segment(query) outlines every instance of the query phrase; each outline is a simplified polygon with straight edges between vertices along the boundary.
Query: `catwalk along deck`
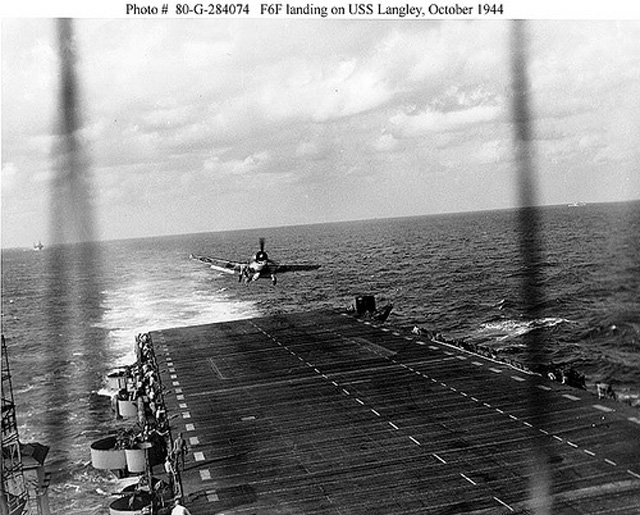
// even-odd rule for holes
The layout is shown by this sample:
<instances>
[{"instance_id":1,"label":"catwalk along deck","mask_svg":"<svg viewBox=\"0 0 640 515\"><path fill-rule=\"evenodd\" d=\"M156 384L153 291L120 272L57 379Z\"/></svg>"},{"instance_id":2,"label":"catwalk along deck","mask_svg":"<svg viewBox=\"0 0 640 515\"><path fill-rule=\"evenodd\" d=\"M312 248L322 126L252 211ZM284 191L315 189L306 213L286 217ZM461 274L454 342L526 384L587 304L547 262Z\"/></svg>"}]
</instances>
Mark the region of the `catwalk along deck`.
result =
<instances>
[{"instance_id":1,"label":"catwalk along deck","mask_svg":"<svg viewBox=\"0 0 640 515\"><path fill-rule=\"evenodd\" d=\"M531 475L546 452L555 514L635 513L640 503L640 417L637 410L464 351L351 316L328 311L313 311L152 332L174 438L180 431L190 447L182 476L184 496L192 514L396 514L529 513ZM532 398L543 405L542 412L531 411Z\"/></svg>"}]
</instances>

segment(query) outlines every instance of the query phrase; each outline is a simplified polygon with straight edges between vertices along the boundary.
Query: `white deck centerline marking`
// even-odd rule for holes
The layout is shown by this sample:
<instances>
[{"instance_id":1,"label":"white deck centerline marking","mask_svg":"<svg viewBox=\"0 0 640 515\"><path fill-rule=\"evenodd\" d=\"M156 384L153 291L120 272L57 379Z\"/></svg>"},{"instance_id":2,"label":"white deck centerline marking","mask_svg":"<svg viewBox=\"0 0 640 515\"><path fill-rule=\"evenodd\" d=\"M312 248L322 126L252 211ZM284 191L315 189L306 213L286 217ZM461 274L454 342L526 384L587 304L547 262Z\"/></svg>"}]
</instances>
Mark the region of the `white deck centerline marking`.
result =
<instances>
[{"instance_id":1,"label":"white deck centerline marking","mask_svg":"<svg viewBox=\"0 0 640 515\"><path fill-rule=\"evenodd\" d=\"M409 436L409 439L412 440L415 444L420 446L422 444L419 441L412 436Z\"/></svg>"},{"instance_id":2,"label":"white deck centerline marking","mask_svg":"<svg viewBox=\"0 0 640 515\"><path fill-rule=\"evenodd\" d=\"M512 376L510 377L516 381L520 382L524 382L525 380L525 379L519 376Z\"/></svg>"},{"instance_id":3,"label":"white deck centerline marking","mask_svg":"<svg viewBox=\"0 0 640 515\"><path fill-rule=\"evenodd\" d=\"M604 459L605 462L613 466L617 466L617 463L613 461L608 459Z\"/></svg>"},{"instance_id":4,"label":"white deck centerline marking","mask_svg":"<svg viewBox=\"0 0 640 515\"><path fill-rule=\"evenodd\" d=\"M626 472L635 477L639 479L640 479L640 475L628 469L627 470Z\"/></svg>"},{"instance_id":5,"label":"white deck centerline marking","mask_svg":"<svg viewBox=\"0 0 640 515\"><path fill-rule=\"evenodd\" d=\"M369 410L375 415L379 417L382 416L374 409Z\"/></svg>"},{"instance_id":6,"label":"white deck centerline marking","mask_svg":"<svg viewBox=\"0 0 640 515\"><path fill-rule=\"evenodd\" d=\"M467 476L465 474L461 473L459 474L466 480L473 485L476 485L477 483Z\"/></svg>"},{"instance_id":7,"label":"white deck centerline marking","mask_svg":"<svg viewBox=\"0 0 640 515\"><path fill-rule=\"evenodd\" d=\"M640 419L636 417L630 417L627 419L631 422L638 424L640 424Z\"/></svg>"},{"instance_id":8,"label":"white deck centerline marking","mask_svg":"<svg viewBox=\"0 0 640 515\"><path fill-rule=\"evenodd\" d=\"M397 426L392 422L388 422L390 426L394 428L395 430L399 430L398 426Z\"/></svg>"},{"instance_id":9,"label":"white deck centerline marking","mask_svg":"<svg viewBox=\"0 0 640 515\"><path fill-rule=\"evenodd\" d=\"M441 463L446 464L447 462L442 458L438 455L434 453L432 453L432 457L433 456L441 462Z\"/></svg>"},{"instance_id":10,"label":"white deck centerline marking","mask_svg":"<svg viewBox=\"0 0 640 515\"><path fill-rule=\"evenodd\" d=\"M597 404L592 406L594 408L604 412L611 412L615 411L613 409L602 405Z\"/></svg>"},{"instance_id":11,"label":"white deck centerline marking","mask_svg":"<svg viewBox=\"0 0 640 515\"><path fill-rule=\"evenodd\" d=\"M570 394L563 394L562 397L566 398L573 401L577 401L581 398Z\"/></svg>"},{"instance_id":12,"label":"white deck centerline marking","mask_svg":"<svg viewBox=\"0 0 640 515\"><path fill-rule=\"evenodd\" d=\"M584 449L584 452L589 455L591 456L595 456L595 453L589 450Z\"/></svg>"},{"instance_id":13,"label":"white deck centerline marking","mask_svg":"<svg viewBox=\"0 0 640 515\"><path fill-rule=\"evenodd\" d=\"M507 508L512 512L516 511L510 506L498 498L494 496L493 498L498 502Z\"/></svg>"},{"instance_id":14,"label":"white deck centerline marking","mask_svg":"<svg viewBox=\"0 0 640 515\"><path fill-rule=\"evenodd\" d=\"M550 391L551 389L550 387L543 385L536 385L537 388L547 391Z\"/></svg>"},{"instance_id":15,"label":"white deck centerline marking","mask_svg":"<svg viewBox=\"0 0 640 515\"><path fill-rule=\"evenodd\" d=\"M495 373L502 373L502 370L491 367L490 366L489 370Z\"/></svg>"}]
</instances>

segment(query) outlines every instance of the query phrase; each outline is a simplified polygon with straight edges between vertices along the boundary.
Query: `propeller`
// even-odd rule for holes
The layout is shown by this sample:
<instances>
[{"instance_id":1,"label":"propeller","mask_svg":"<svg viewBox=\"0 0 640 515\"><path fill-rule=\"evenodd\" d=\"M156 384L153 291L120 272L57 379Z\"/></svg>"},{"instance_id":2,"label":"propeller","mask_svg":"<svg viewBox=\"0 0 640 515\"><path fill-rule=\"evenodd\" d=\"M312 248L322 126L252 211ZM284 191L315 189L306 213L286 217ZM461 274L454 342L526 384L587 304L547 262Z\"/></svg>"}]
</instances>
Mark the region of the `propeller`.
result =
<instances>
[{"instance_id":1,"label":"propeller","mask_svg":"<svg viewBox=\"0 0 640 515\"><path fill-rule=\"evenodd\" d=\"M264 261L268 260L268 256L264 250L265 244L265 238L261 237L259 240L260 247L260 251L256 254L256 259L260 261Z\"/></svg>"}]
</instances>

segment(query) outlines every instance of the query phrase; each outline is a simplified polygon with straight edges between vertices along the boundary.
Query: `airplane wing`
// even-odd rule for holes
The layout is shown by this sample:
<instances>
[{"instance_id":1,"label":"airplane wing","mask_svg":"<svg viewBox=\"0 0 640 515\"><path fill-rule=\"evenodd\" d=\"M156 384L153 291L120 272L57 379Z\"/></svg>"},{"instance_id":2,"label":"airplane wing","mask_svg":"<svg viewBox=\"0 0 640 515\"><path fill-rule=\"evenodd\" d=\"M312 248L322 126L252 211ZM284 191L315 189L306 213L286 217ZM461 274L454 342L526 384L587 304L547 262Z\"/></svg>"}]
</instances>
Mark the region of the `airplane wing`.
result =
<instances>
[{"instance_id":1,"label":"airplane wing","mask_svg":"<svg viewBox=\"0 0 640 515\"><path fill-rule=\"evenodd\" d=\"M217 270L221 272L232 274L237 274L241 272L242 263L206 256L201 256L191 254L191 259L197 260L209 265L213 269Z\"/></svg>"},{"instance_id":2,"label":"airplane wing","mask_svg":"<svg viewBox=\"0 0 640 515\"><path fill-rule=\"evenodd\" d=\"M321 265L317 264L277 264L275 271L277 273L281 273L299 271L310 271L319 269Z\"/></svg>"}]
</instances>

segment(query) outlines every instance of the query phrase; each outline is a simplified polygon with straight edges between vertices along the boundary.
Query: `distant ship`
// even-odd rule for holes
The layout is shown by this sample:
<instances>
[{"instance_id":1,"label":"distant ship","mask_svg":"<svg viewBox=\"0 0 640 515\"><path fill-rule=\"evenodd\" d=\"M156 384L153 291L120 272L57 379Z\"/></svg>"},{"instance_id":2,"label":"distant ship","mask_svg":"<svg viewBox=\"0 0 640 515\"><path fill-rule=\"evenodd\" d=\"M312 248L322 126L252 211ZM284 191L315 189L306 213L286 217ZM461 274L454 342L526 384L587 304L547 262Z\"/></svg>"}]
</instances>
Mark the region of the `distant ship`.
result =
<instances>
[{"instance_id":1,"label":"distant ship","mask_svg":"<svg viewBox=\"0 0 640 515\"><path fill-rule=\"evenodd\" d=\"M36 245L34 242L33 249L35 251L41 251L44 247L44 246L41 242L40 240Z\"/></svg>"},{"instance_id":2,"label":"distant ship","mask_svg":"<svg viewBox=\"0 0 640 515\"><path fill-rule=\"evenodd\" d=\"M579 201L581 202L576 202L569 204L568 203L568 207L582 207L587 205L587 203L585 202L583 202Z\"/></svg>"}]
</instances>

